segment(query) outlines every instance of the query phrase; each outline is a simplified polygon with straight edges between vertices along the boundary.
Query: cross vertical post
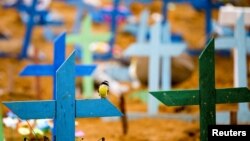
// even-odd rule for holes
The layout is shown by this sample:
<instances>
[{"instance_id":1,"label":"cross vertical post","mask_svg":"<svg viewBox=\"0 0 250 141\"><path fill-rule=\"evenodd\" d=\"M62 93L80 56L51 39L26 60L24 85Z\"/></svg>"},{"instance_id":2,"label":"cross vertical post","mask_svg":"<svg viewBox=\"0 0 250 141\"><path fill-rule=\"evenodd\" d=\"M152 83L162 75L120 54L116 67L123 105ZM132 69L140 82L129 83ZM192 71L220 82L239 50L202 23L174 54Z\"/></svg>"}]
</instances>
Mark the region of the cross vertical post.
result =
<instances>
[{"instance_id":1,"label":"cross vertical post","mask_svg":"<svg viewBox=\"0 0 250 141\"><path fill-rule=\"evenodd\" d=\"M31 40L32 32L34 24L35 9L37 4L38 0L33 0L32 4L29 10L28 11L29 16L27 25L26 26L25 38L24 39L21 52L20 57L21 58L26 58L27 56L27 52L30 41Z\"/></svg>"},{"instance_id":2,"label":"cross vertical post","mask_svg":"<svg viewBox=\"0 0 250 141\"><path fill-rule=\"evenodd\" d=\"M170 0L163 0L163 4L162 13L163 18L162 22L164 25L167 21L168 11L168 6L167 8L168 4L168 1Z\"/></svg>"},{"instance_id":3,"label":"cross vertical post","mask_svg":"<svg viewBox=\"0 0 250 141\"><path fill-rule=\"evenodd\" d=\"M216 123L215 110L216 99L215 86L215 67L214 54L214 50L213 43L208 43L208 47L204 50L199 58L199 73L200 77L199 77L200 105L200 110L201 108L200 115L200 125L201 141L203 141L207 140L208 134L208 125L215 125ZM210 42L214 42L212 39Z\"/></svg>"},{"instance_id":4,"label":"cross vertical post","mask_svg":"<svg viewBox=\"0 0 250 141\"><path fill-rule=\"evenodd\" d=\"M199 67L200 71L199 78L199 90L186 90L178 91L180 90L170 91L162 91L150 92L153 96L166 105L171 106L200 105L200 141L208 141L208 125L216 125L215 105L218 104L233 103L246 102L250 102L250 91L245 87L233 88L215 89L215 78L214 69L215 65L214 56L214 38L208 42L207 47L203 51L199 58Z\"/></svg>"},{"instance_id":5,"label":"cross vertical post","mask_svg":"<svg viewBox=\"0 0 250 141\"><path fill-rule=\"evenodd\" d=\"M206 40L208 40L210 36L212 29L212 19L211 21L212 15L211 16L212 12L212 1L210 0L206 0L206 2L205 6L206 4L205 9L205 17L206 25L205 29L206 33Z\"/></svg>"},{"instance_id":6,"label":"cross vertical post","mask_svg":"<svg viewBox=\"0 0 250 141\"><path fill-rule=\"evenodd\" d=\"M120 1L121 0L113 0L113 9L111 14L112 16L110 26L112 36L113 35L110 41L110 46L113 47L115 40L116 31L117 27L117 23L118 23L117 21L118 9Z\"/></svg>"},{"instance_id":7,"label":"cross vertical post","mask_svg":"<svg viewBox=\"0 0 250 141\"><path fill-rule=\"evenodd\" d=\"M74 55L59 67L58 68L56 72L56 83L55 87L56 93L56 101L57 101L56 105L56 109L57 111L55 115L56 119L55 129L56 133L56 140L70 140L75 137L75 128L74 130L75 124L75 109L76 111L75 102L75 93L74 95L75 89L75 75L74 62L75 60ZM63 125L63 129L61 125L59 125L63 123L68 123Z\"/></svg>"},{"instance_id":8,"label":"cross vertical post","mask_svg":"<svg viewBox=\"0 0 250 141\"><path fill-rule=\"evenodd\" d=\"M234 61L235 65L234 70L234 83L235 87L247 87L248 83L247 85L247 45L246 38L247 34L245 30L244 22L244 18L243 14L242 14L236 24L236 29L234 37L236 41L234 52ZM242 112L250 112L248 108L248 103L241 103L243 104L239 104L239 110Z\"/></svg>"},{"instance_id":9,"label":"cross vertical post","mask_svg":"<svg viewBox=\"0 0 250 141\"><path fill-rule=\"evenodd\" d=\"M118 17L118 16L122 15L121 14L118 7L119 7L120 1L121 0L113 0L113 7L112 11L107 13L107 14L111 15L110 29L111 31L112 36L109 41L110 48L111 48L106 54L102 55L98 55L98 54L93 57L96 59L108 59L112 58L112 49L114 45L116 38L115 38L117 26L118 22L117 23Z\"/></svg>"},{"instance_id":10,"label":"cross vertical post","mask_svg":"<svg viewBox=\"0 0 250 141\"><path fill-rule=\"evenodd\" d=\"M106 53L104 54L95 54L94 58L98 60L105 60L112 59L113 55L112 53L112 49L113 49L116 38L116 32L119 22L119 20L124 18L128 16L129 15L129 11L126 9L121 8L120 5L121 0L112 0L113 4L113 7L111 8L106 8L102 9L100 13L104 18L105 21L107 19L105 18L106 16L110 25L111 34L114 35L110 38L109 43L109 45L111 49Z\"/></svg>"}]
</instances>

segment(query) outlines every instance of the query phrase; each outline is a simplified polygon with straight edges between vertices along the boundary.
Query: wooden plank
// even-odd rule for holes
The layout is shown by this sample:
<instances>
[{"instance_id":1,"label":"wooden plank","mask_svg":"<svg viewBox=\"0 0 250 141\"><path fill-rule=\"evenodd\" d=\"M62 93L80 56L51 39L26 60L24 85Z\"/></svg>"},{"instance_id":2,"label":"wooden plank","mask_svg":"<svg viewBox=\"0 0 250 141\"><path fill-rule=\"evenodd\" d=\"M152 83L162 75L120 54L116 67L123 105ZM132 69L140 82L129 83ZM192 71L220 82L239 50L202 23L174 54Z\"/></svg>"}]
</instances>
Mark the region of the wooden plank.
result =
<instances>
[{"instance_id":1,"label":"wooden plank","mask_svg":"<svg viewBox=\"0 0 250 141\"><path fill-rule=\"evenodd\" d=\"M194 105L199 105L199 91L197 90L176 90L172 91L164 91L150 92L151 96L152 95L164 104L170 106L177 106Z\"/></svg>"},{"instance_id":2,"label":"wooden plank","mask_svg":"<svg viewBox=\"0 0 250 141\"><path fill-rule=\"evenodd\" d=\"M115 42L116 32L117 27L118 23L117 19L118 19L117 17L122 13L120 12L118 6L119 8L120 0L113 0L113 8L111 12L112 13L108 13L111 15L111 21L110 26L111 34L113 35L110 40L109 43L110 46L113 47Z\"/></svg>"},{"instance_id":3,"label":"wooden plank","mask_svg":"<svg viewBox=\"0 0 250 141\"><path fill-rule=\"evenodd\" d=\"M138 43L142 43L146 41L145 35L147 34L148 28L149 28L147 24L148 22L149 12L148 10L144 10L141 14L140 19L140 26L138 28L139 33L138 31L137 34L137 41Z\"/></svg>"},{"instance_id":4,"label":"wooden plank","mask_svg":"<svg viewBox=\"0 0 250 141\"><path fill-rule=\"evenodd\" d=\"M54 66L45 64L43 65L29 65L27 66L21 71L20 76L33 76L34 74L38 76L50 76L54 74Z\"/></svg>"},{"instance_id":5,"label":"wooden plank","mask_svg":"<svg viewBox=\"0 0 250 141\"><path fill-rule=\"evenodd\" d=\"M81 37L76 34L69 34L71 35L67 36L66 40L67 44L76 44L80 45L82 43L81 38Z\"/></svg>"},{"instance_id":6,"label":"wooden plank","mask_svg":"<svg viewBox=\"0 0 250 141\"><path fill-rule=\"evenodd\" d=\"M246 38L247 46L249 49L250 47L250 37L248 37Z\"/></svg>"},{"instance_id":7,"label":"wooden plank","mask_svg":"<svg viewBox=\"0 0 250 141\"><path fill-rule=\"evenodd\" d=\"M160 39L161 35L160 37L161 31L160 33L161 28L161 24L160 22L156 22L150 29L150 37L151 35L150 44L149 42L151 49L149 50L150 52L149 58L150 56L149 63L149 91L153 91L161 89L160 88L160 60L161 56L159 55L159 51ZM150 95L148 101L148 113L151 114L157 114L159 102L154 97ZM155 47L152 46L155 45Z\"/></svg>"},{"instance_id":8,"label":"wooden plank","mask_svg":"<svg viewBox=\"0 0 250 141\"><path fill-rule=\"evenodd\" d=\"M146 43L135 43L131 45L130 46L130 47L125 50L124 55L127 56L149 56L152 47L147 45L149 44L145 42Z\"/></svg>"},{"instance_id":9,"label":"wooden plank","mask_svg":"<svg viewBox=\"0 0 250 141\"><path fill-rule=\"evenodd\" d=\"M19 57L21 58L25 58L27 57L27 53L30 42L32 36L32 32L34 24L34 18L36 9L35 9L38 2L38 0L33 0L33 1L30 7L28 7L29 11L30 11L28 15L29 15L28 22L26 25L25 37L23 42L22 47L21 53Z\"/></svg>"},{"instance_id":10,"label":"wooden plank","mask_svg":"<svg viewBox=\"0 0 250 141\"><path fill-rule=\"evenodd\" d=\"M216 99L215 86L215 72L214 45L214 39L211 39L205 49L199 57L199 82L199 86L200 92L199 90L200 98L200 133L201 141L208 141L208 125L215 125L216 123L215 110Z\"/></svg>"},{"instance_id":11,"label":"wooden plank","mask_svg":"<svg viewBox=\"0 0 250 141\"><path fill-rule=\"evenodd\" d=\"M233 88L221 89L217 89L216 92L216 102L217 104L232 103L246 102L250 102L250 92L247 87L244 87L240 88Z\"/></svg>"},{"instance_id":12,"label":"wooden plank","mask_svg":"<svg viewBox=\"0 0 250 141\"><path fill-rule=\"evenodd\" d=\"M166 56L176 56L180 54L185 50L186 46L186 44L184 43L170 43L166 44L164 46L164 44L161 46L159 46L159 54Z\"/></svg>"},{"instance_id":13,"label":"wooden plank","mask_svg":"<svg viewBox=\"0 0 250 141\"><path fill-rule=\"evenodd\" d=\"M55 122L56 136L56 140L60 141L65 140L69 141L73 139L74 139L75 135L75 88L75 71L74 67L75 57L74 51L71 56L60 66L56 73L56 106L56 118Z\"/></svg>"},{"instance_id":14,"label":"wooden plank","mask_svg":"<svg viewBox=\"0 0 250 141\"><path fill-rule=\"evenodd\" d=\"M49 101L29 101L25 102L21 101L7 102L3 102L3 104L9 108L14 113L19 117L22 119L40 119L49 118L53 118L55 114L55 101L51 100L47 100Z\"/></svg>"},{"instance_id":15,"label":"wooden plank","mask_svg":"<svg viewBox=\"0 0 250 141\"><path fill-rule=\"evenodd\" d=\"M247 34L245 30L244 21L244 17L242 14L239 19L240 20L237 20L235 35L235 40L237 40L236 49L235 47L234 56L235 54L234 61L235 64L234 69L234 86L237 87L246 87L248 86L247 77L247 55L246 40L246 36ZM248 105L248 103L240 103L239 106L239 111L244 112L248 112L250 113ZM242 116L244 116L243 114Z\"/></svg>"},{"instance_id":16,"label":"wooden plank","mask_svg":"<svg viewBox=\"0 0 250 141\"><path fill-rule=\"evenodd\" d=\"M172 91L164 91L150 92L150 94L151 94L164 104L170 106L178 106L195 105L199 105L199 91L197 90L176 90ZM216 104L236 103L241 102L250 102L250 92L247 87L244 87L240 88L230 88L220 89L216 89Z\"/></svg>"},{"instance_id":17,"label":"wooden plank","mask_svg":"<svg viewBox=\"0 0 250 141\"><path fill-rule=\"evenodd\" d=\"M226 37L220 37L215 39L215 43L216 49L229 49L234 48L236 44L236 40L233 38L229 36L230 37L224 36Z\"/></svg>"},{"instance_id":18,"label":"wooden plank","mask_svg":"<svg viewBox=\"0 0 250 141\"><path fill-rule=\"evenodd\" d=\"M96 68L96 65L83 65L85 66L81 65L76 65L75 70L76 68L75 72L76 70L76 76L88 76L92 75L92 74Z\"/></svg>"},{"instance_id":19,"label":"wooden plank","mask_svg":"<svg viewBox=\"0 0 250 141\"><path fill-rule=\"evenodd\" d=\"M119 111L106 99L86 99L84 100L76 100L76 117L86 118L95 117L107 117L118 116L122 116L123 114Z\"/></svg>"},{"instance_id":20,"label":"wooden plank","mask_svg":"<svg viewBox=\"0 0 250 141\"><path fill-rule=\"evenodd\" d=\"M170 90L171 88L171 79L172 81L171 76L171 68L170 70L171 66L171 57L169 56L163 56L162 59L163 59L162 64L162 69L161 73L162 79L161 81L162 89L166 90Z\"/></svg>"},{"instance_id":21,"label":"wooden plank","mask_svg":"<svg viewBox=\"0 0 250 141\"><path fill-rule=\"evenodd\" d=\"M25 67L20 74L20 76L35 76L33 75L40 76L52 76L55 70L54 71L54 66L52 65L29 65ZM79 76L87 76L92 74L96 67L96 65L78 65L74 68L76 69L76 74L74 75Z\"/></svg>"},{"instance_id":22,"label":"wooden plank","mask_svg":"<svg viewBox=\"0 0 250 141\"><path fill-rule=\"evenodd\" d=\"M149 85L149 91L155 91L160 89L160 78L156 76L159 76L160 70L160 61L159 63L160 57L156 55L151 54L153 55L150 56L149 65L149 83L148 81ZM151 114L157 114L158 110L158 102L155 98L150 95L149 94L148 105L148 113Z\"/></svg>"},{"instance_id":23,"label":"wooden plank","mask_svg":"<svg viewBox=\"0 0 250 141\"><path fill-rule=\"evenodd\" d=\"M65 60L66 44L65 39L66 41L66 32L61 33L55 40L54 45L54 56L53 65L55 70L57 70L62 64Z\"/></svg>"}]
</instances>

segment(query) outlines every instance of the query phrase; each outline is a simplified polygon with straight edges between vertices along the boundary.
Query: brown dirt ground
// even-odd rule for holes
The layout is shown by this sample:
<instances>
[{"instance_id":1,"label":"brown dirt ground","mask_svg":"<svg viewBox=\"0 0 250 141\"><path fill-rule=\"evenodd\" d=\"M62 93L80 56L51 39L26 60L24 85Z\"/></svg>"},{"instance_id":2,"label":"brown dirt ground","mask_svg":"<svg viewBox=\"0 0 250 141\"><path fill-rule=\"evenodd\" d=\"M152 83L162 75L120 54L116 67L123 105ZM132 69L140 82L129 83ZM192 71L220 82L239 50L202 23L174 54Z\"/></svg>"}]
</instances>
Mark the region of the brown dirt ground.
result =
<instances>
[{"instance_id":1,"label":"brown dirt ground","mask_svg":"<svg viewBox=\"0 0 250 141\"><path fill-rule=\"evenodd\" d=\"M129 131L127 135L122 135L121 123L118 121L105 122L97 117L93 119L77 119L80 124L77 128L83 130L86 135L84 140L91 141L96 141L102 137L105 137L107 141L163 141L167 140L172 141L194 141L199 140L199 122L187 122L176 120L149 118L138 119L129 121ZM18 76L19 72L28 64L34 63L32 60L18 60L7 58L0 58L0 96L1 101L18 100L26 100L37 99L36 95L38 92L35 83L38 79L31 77L22 77ZM204 35L204 13L193 10L189 5L178 5L175 10L169 12L169 19L171 23L173 32L176 32L182 34L185 40L191 48L199 48L203 47L205 38ZM4 43L0 42L0 50L13 53L18 53L20 50L22 40L24 33L24 27L16 11L12 9L4 9L0 8L0 32L9 33L12 37L10 41ZM216 56L216 87L219 88L233 86L233 56L227 57ZM52 49L53 43L48 42L43 38L41 27L36 27L32 39L32 43L37 49L46 53L47 58L42 63L52 63ZM64 17L66 23L63 29L56 29L59 31L65 30L70 31L74 21L75 10L74 7L59 3L54 2L52 5L52 9L60 12ZM185 81L179 84L172 86L176 89L181 89L198 88L198 72L197 57L193 57L196 67L191 77ZM52 79L48 77L38 78L41 86L39 93L41 99L51 99L52 85ZM127 110L130 111L146 111L146 104L138 100L133 100L128 97L136 90L133 90L126 94ZM125 47L134 40L132 37L125 37L121 34L118 34L117 43L121 46ZM160 108L160 112L165 113L175 113L178 107L168 107L161 105ZM218 110L236 110L238 105L232 104L228 105L217 106ZM181 112L196 114L198 113L198 107L194 106L186 107ZM11 130L5 127L5 135L7 141L11 140ZM97 29L107 30L106 25L96 25ZM114 104L118 104L117 98L111 96L111 100ZM20 140L20 137L13 131L14 140ZM66 53L70 53L72 49L68 48ZM216 17L216 11L214 11L213 16ZM4 107L4 114L8 110ZM141 9L136 6L136 10Z\"/></svg>"}]
</instances>

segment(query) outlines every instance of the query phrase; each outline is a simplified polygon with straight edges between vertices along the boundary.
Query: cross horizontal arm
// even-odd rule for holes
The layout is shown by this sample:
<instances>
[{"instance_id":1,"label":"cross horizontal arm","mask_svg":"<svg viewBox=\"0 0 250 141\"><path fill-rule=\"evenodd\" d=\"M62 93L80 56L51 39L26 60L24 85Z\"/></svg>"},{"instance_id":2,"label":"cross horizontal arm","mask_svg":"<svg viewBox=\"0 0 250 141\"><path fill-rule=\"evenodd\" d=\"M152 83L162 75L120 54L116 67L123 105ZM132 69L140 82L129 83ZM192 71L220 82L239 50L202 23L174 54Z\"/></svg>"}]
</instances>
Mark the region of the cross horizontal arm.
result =
<instances>
[{"instance_id":1,"label":"cross horizontal arm","mask_svg":"<svg viewBox=\"0 0 250 141\"><path fill-rule=\"evenodd\" d=\"M96 33L94 34L90 33L88 33L93 35L91 35L85 34L86 37L85 38L90 40L91 42L91 39L94 43L95 41L98 42L96 41L100 42L104 42L109 41L112 35L111 33Z\"/></svg>"},{"instance_id":2,"label":"cross horizontal arm","mask_svg":"<svg viewBox=\"0 0 250 141\"><path fill-rule=\"evenodd\" d=\"M2 103L9 108L12 112L16 114L19 118L24 119L37 119L54 118L55 112L55 101L51 100L49 101L29 101L25 102L21 101L5 102Z\"/></svg>"},{"instance_id":3,"label":"cross horizontal arm","mask_svg":"<svg viewBox=\"0 0 250 141\"><path fill-rule=\"evenodd\" d=\"M103 117L118 116L122 116L123 114L113 105L106 99L88 99L86 100L76 100L76 117Z\"/></svg>"},{"instance_id":4,"label":"cross horizontal arm","mask_svg":"<svg viewBox=\"0 0 250 141\"><path fill-rule=\"evenodd\" d=\"M51 65L30 65L26 67L20 74L22 76L31 76L35 75L40 76L49 76L53 75L54 71L55 71L53 66ZM94 70L96 67L96 65L77 65L76 68L76 76L84 76L91 75Z\"/></svg>"},{"instance_id":5,"label":"cross horizontal arm","mask_svg":"<svg viewBox=\"0 0 250 141\"><path fill-rule=\"evenodd\" d=\"M83 65L77 65L76 68L76 76L88 76L92 74L96 67L96 65L87 65L81 66Z\"/></svg>"},{"instance_id":6,"label":"cross horizontal arm","mask_svg":"<svg viewBox=\"0 0 250 141\"><path fill-rule=\"evenodd\" d=\"M156 98L164 104L170 106L176 106L195 105L199 105L199 90L184 90L182 91L168 91L150 92L155 98ZM241 102L250 102L250 90L249 92L248 88L242 87L240 88L235 88L217 89L216 92L216 104L236 103Z\"/></svg>"},{"instance_id":7,"label":"cross horizontal arm","mask_svg":"<svg viewBox=\"0 0 250 141\"><path fill-rule=\"evenodd\" d=\"M81 39L82 37L76 34L70 34L68 35L67 35L66 39L66 43L69 44L79 44L79 46L82 42Z\"/></svg>"},{"instance_id":8,"label":"cross horizontal arm","mask_svg":"<svg viewBox=\"0 0 250 141\"><path fill-rule=\"evenodd\" d=\"M127 56L131 56L135 55L138 56L147 56L152 53L151 52L150 50L154 47L150 47L150 45L146 42L144 43L137 43L133 44L126 49L124 55Z\"/></svg>"},{"instance_id":9,"label":"cross horizontal arm","mask_svg":"<svg viewBox=\"0 0 250 141\"><path fill-rule=\"evenodd\" d=\"M24 119L43 119L47 118L51 119L54 118L55 112L55 103L57 103L53 100L49 100L51 101L29 101L25 102L21 101L5 102L2 103L5 105L19 117L19 118ZM118 116L122 116L123 114L113 105L106 99L88 99L86 100L76 100L76 117L103 117Z\"/></svg>"},{"instance_id":10,"label":"cross horizontal arm","mask_svg":"<svg viewBox=\"0 0 250 141\"><path fill-rule=\"evenodd\" d=\"M185 90L179 91L175 90L177 91L168 91L150 92L151 96L152 95L164 104L170 106L177 106L194 105L199 105L199 91L197 90Z\"/></svg>"},{"instance_id":11,"label":"cross horizontal arm","mask_svg":"<svg viewBox=\"0 0 250 141\"><path fill-rule=\"evenodd\" d=\"M152 51L150 50L156 49L156 47L157 45L159 49L158 53L162 56L168 55L169 56L179 55L180 54L185 50L186 46L184 43L180 43L176 44L175 43L167 44L155 45L151 45L145 42L146 43L137 43L133 44L125 51L125 55L128 56L134 56L132 55L141 56L149 56L147 55L152 54Z\"/></svg>"},{"instance_id":12,"label":"cross horizontal arm","mask_svg":"<svg viewBox=\"0 0 250 141\"><path fill-rule=\"evenodd\" d=\"M236 41L234 37L218 37L220 38L216 38L215 41L215 48L218 49L224 49L235 48L236 44L237 46Z\"/></svg>"},{"instance_id":13,"label":"cross horizontal arm","mask_svg":"<svg viewBox=\"0 0 250 141\"><path fill-rule=\"evenodd\" d=\"M51 65L28 65L27 67L23 69L23 70L20 74L20 76L31 76L35 75L42 76L49 76L53 75L54 71L54 67Z\"/></svg>"},{"instance_id":14,"label":"cross horizontal arm","mask_svg":"<svg viewBox=\"0 0 250 141\"><path fill-rule=\"evenodd\" d=\"M170 56L175 56L180 54L185 50L186 46L186 44L184 43L168 43L166 44L161 44L163 45L159 46L160 50L159 53L163 56L169 55Z\"/></svg>"},{"instance_id":15,"label":"cross horizontal arm","mask_svg":"<svg viewBox=\"0 0 250 141\"><path fill-rule=\"evenodd\" d=\"M246 102L250 102L250 92L247 87L243 87L239 88L234 88L218 89L216 91L216 102L217 104L230 103L235 103Z\"/></svg>"}]
</instances>

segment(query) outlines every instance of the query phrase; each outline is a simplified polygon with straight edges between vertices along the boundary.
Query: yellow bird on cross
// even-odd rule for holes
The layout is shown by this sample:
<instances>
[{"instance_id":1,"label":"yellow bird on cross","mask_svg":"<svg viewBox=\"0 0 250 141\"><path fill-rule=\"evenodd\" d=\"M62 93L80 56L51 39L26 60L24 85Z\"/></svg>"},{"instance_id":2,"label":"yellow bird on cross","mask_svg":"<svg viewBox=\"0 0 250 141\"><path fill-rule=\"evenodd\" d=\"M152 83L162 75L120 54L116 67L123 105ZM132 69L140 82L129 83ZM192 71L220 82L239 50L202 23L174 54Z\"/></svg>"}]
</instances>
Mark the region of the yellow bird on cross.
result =
<instances>
[{"instance_id":1,"label":"yellow bird on cross","mask_svg":"<svg viewBox=\"0 0 250 141\"><path fill-rule=\"evenodd\" d=\"M98 89L99 96L102 98L106 98L109 92L109 82L107 81L103 81L100 85Z\"/></svg>"}]
</instances>

